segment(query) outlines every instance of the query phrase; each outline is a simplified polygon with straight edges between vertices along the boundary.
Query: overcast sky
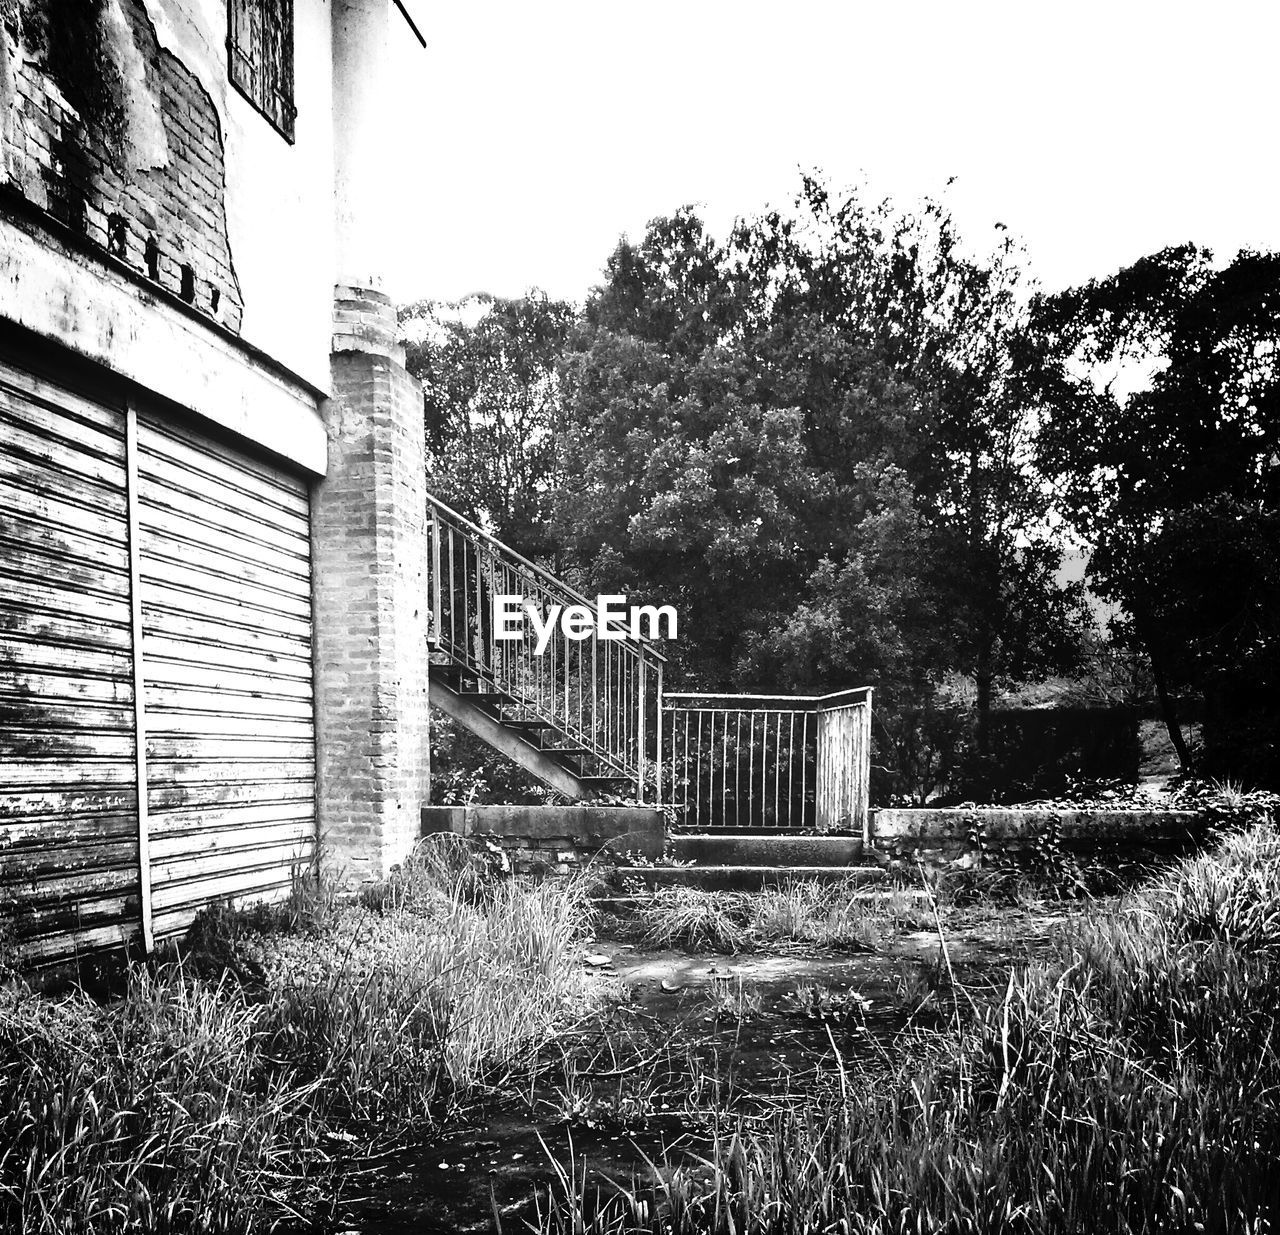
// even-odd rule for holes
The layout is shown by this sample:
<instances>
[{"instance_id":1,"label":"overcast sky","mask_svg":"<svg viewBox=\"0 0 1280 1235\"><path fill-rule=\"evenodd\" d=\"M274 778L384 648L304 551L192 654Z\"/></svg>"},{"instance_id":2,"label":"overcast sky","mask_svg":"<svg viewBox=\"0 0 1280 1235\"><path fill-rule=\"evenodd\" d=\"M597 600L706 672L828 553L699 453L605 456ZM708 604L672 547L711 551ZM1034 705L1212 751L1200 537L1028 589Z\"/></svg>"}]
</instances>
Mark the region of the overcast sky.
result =
<instances>
[{"instance_id":1,"label":"overcast sky","mask_svg":"<svg viewBox=\"0 0 1280 1235\"><path fill-rule=\"evenodd\" d=\"M803 169L822 169L837 186L865 176L873 191L907 204L957 178L946 196L970 245L981 246L999 221L1024 240L1034 273L1051 289L1106 274L1166 244L1192 240L1228 257L1241 247L1280 248L1279 72L1280 6L1268 0L1245 3L904 3L621 0L425 3L411 5L429 42L425 52L397 22L392 68L404 135L398 263L389 291L398 299L453 299L480 290L513 297L534 286L576 301L586 295L621 233L639 238L648 219L692 202L720 234L735 216L789 204Z\"/></svg>"}]
</instances>

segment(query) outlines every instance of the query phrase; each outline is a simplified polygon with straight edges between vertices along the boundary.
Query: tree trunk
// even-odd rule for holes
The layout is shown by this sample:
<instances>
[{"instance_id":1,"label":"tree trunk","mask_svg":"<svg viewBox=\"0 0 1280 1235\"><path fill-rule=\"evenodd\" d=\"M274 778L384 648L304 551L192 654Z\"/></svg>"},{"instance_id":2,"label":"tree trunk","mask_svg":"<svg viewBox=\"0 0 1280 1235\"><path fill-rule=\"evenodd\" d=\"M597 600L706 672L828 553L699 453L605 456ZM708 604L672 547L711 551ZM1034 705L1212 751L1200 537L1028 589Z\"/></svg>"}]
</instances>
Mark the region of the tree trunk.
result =
<instances>
[{"instance_id":1,"label":"tree trunk","mask_svg":"<svg viewBox=\"0 0 1280 1235\"><path fill-rule=\"evenodd\" d=\"M1185 773L1190 771L1191 763L1190 754L1180 727L1161 660L1156 652L1152 640L1146 639L1146 644L1158 700L1165 725L1171 741L1176 751L1181 769Z\"/></svg>"}]
</instances>

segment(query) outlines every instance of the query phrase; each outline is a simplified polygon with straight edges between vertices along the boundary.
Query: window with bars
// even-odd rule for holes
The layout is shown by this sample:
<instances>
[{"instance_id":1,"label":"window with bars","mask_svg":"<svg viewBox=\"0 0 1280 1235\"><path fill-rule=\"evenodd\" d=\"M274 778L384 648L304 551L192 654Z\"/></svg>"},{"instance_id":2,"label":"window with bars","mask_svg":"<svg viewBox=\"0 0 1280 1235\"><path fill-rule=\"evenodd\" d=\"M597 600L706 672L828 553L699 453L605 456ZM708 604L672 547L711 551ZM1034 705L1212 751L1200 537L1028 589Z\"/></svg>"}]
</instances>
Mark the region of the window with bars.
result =
<instances>
[{"instance_id":1,"label":"window with bars","mask_svg":"<svg viewBox=\"0 0 1280 1235\"><path fill-rule=\"evenodd\" d=\"M228 0L228 52L230 80L288 141L294 141L296 110L294 103L293 43L294 36L293 0Z\"/></svg>"}]
</instances>

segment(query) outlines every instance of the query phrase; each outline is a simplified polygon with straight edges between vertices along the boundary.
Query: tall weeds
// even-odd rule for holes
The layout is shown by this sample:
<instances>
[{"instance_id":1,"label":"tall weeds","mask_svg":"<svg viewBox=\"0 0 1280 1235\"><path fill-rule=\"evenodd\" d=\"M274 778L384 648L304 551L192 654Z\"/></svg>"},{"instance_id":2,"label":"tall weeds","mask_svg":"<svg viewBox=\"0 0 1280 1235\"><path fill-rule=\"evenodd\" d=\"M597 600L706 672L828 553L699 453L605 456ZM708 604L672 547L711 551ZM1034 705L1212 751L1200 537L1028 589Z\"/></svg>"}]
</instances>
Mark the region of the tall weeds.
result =
<instances>
[{"instance_id":1,"label":"tall weeds","mask_svg":"<svg viewBox=\"0 0 1280 1235\"><path fill-rule=\"evenodd\" d=\"M237 989L194 985L173 969L156 976L135 969L124 1001L105 1009L78 994L56 1002L42 999L13 981L0 988L0 1220L4 1229L27 1233L134 1230L163 1232L248 1230L290 1213L286 1192L300 1200L318 1193L307 1185L319 1128L308 1112L308 1089L266 1053L265 1009L249 1003Z\"/></svg>"},{"instance_id":2,"label":"tall weeds","mask_svg":"<svg viewBox=\"0 0 1280 1235\"><path fill-rule=\"evenodd\" d=\"M648 1185L599 1195L563 1195L541 1215L544 1231L591 1233L939 1232L958 1233L1125 1232L1259 1232L1274 1228L1280 1201L1280 837L1263 824L1168 872L1116 913L1092 915L1065 943L1060 962L1014 973L1003 996L946 1036L920 1037L914 1054L885 1082L849 1071L840 1077L838 1100L783 1106L766 1134L725 1128L703 1164L669 1166Z\"/></svg>"},{"instance_id":3,"label":"tall weeds","mask_svg":"<svg viewBox=\"0 0 1280 1235\"><path fill-rule=\"evenodd\" d=\"M520 1067L586 999L579 956L587 902L575 887L530 886L501 878L450 841L431 841L363 906L338 907L327 894L311 902L318 912L304 922L299 897L278 915L214 913L197 934L204 952L179 963L131 970L123 999L103 1006L76 992L56 1000L37 995L15 976L0 984L0 1229L42 1235L111 1232L256 1232L295 1218L323 1215L334 1202L330 1151L337 1144L417 1131L446 1116L453 1101L493 1070ZM244 982L212 973L258 975Z\"/></svg>"},{"instance_id":4,"label":"tall weeds","mask_svg":"<svg viewBox=\"0 0 1280 1235\"><path fill-rule=\"evenodd\" d=\"M882 935L890 933L906 907L893 901L872 904L860 898L858 885L850 880L826 883L811 879L797 879L753 893L708 890L677 886L656 889L636 910L635 929L640 940L651 947L675 947L736 953L765 946L793 943L859 950L874 947Z\"/></svg>"}]
</instances>

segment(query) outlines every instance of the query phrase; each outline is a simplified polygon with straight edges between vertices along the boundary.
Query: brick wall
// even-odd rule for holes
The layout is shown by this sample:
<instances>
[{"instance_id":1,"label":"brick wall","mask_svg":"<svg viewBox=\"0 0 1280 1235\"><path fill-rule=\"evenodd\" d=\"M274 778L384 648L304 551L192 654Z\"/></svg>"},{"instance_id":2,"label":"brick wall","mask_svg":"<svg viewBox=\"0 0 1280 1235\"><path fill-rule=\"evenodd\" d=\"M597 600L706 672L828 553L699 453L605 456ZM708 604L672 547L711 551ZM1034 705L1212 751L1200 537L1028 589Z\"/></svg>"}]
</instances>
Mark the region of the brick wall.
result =
<instances>
[{"instance_id":1,"label":"brick wall","mask_svg":"<svg viewBox=\"0 0 1280 1235\"><path fill-rule=\"evenodd\" d=\"M423 833L445 832L496 845L506 853L514 874L539 876L568 873L584 868L605 855L615 860L626 853L638 853L651 860L660 859L667 839L663 812L652 808L578 804L570 806L485 805L466 807L424 807L421 813Z\"/></svg>"},{"instance_id":2,"label":"brick wall","mask_svg":"<svg viewBox=\"0 0 1280 1235\"><path fill-rule=\"evenodd\" d=\"M65 20L66 8L41 0L21 0L12 11L0 6L0 81L0 189L18 196L232 330L240 330L243 303L227 235L223 135L215 105L193 74L170 52L160 48L142 0L84 0L76 21Z\"/></svg>"},{"instance_id":3,"label":"brick wall","mask_svg":"<svg viewBox=\"0 0 1280 1235\"><path fill-rule=\"evenodd\" d=\"M429 784L428 705L428 609L423 414L420 389L403 367L400 350L385 342L394 332L394 312L385 297L344 288L336 307L331 399L325 414L329 443L329 471L313 499L313 526L318 760L321 837L334 861L352 878L380 877L405 856L419 833L419 810L427 800ZM348 332L354 317L377 316L384 330L376 344L366 334L364 347L355 347Z\"/></svg>"}]
</instances>

